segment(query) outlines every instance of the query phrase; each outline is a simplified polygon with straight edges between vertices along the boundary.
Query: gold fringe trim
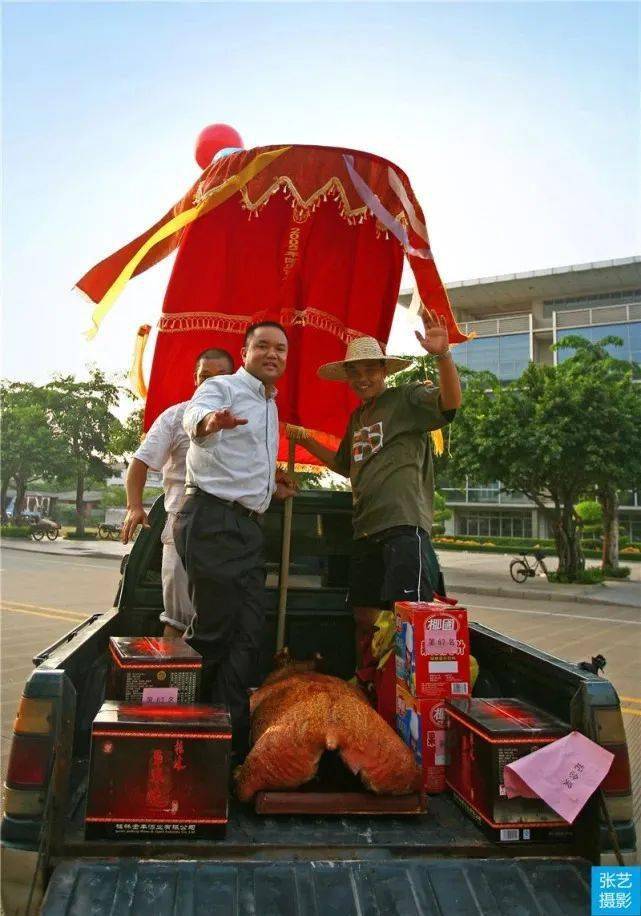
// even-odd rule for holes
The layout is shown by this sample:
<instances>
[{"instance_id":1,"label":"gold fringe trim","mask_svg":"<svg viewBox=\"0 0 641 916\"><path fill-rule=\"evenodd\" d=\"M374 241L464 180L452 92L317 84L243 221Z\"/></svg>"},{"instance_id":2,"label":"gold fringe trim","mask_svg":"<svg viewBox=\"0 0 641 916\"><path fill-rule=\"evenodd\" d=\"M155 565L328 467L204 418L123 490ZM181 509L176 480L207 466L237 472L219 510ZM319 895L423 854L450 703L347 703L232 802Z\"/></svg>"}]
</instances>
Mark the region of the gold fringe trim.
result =
<instances>
[{"instance_id":1,"label":"gold fringe trim","mask_svg":"<svg viewBox=\"0 0 641 916\"><path fill-rule=\"evenodd\" d=\"M359 337L363 336L362 332L346 327L337 317L323 311L312 308L307 308L302 310L288 309L281 310L280 316L281 322L285 327L304 327L309 326L319 330L326 331L347 344Z\"/></svg>"},{"instance_id":2,"label":"gold fringe trim","mask_svg":"<svg viewBox=\"0 0 641 916\"><path fill-rule=\"evenodd\" d=\"M317 473L319 476L328 470L326 466L320 465L303 464L296 462L294 468L294 473ZM287 471L288 469L288 462L285 460L278 460L276 464L278 468Z\"/></svg>"},{"instance_id":3,"label":"gold fringe trim","mask_svg":"<svg viewBox=\"0 0 641 916\"><path fill-rule=\"evenodd\" d=\"M279 176L255 201L250 198L247 186L241 188L242 205L249 213L250 219L253 215L258 216L259 211L266 205L274 194L281 192L290 201L294 214L294 222L304 223L322 202L333 199L338 203L341 217L353 226L372 216L367 206L352 207L340 179L334 176L307 198L303 198L290 176ZM218 186L205 191L204 186L205 182L200 182L193 199L195 205L199 205L218 190ZM383 234L389 238L386 228L376 220L377 237ZM407 226L407 214L402 210L394 217Z\"/></svg>"},{"instance_id":4,"label":"gold fringe trim","mask_svg":"<svg viewBox=\"0 0 641 916\"><path fill-rule=\"evenodd\" d=\"M244 333L253 320L253 316L247 315L231 316L225 313L207 312L183 312L185 313L168 314L162 315L158 323L159 332L168 333L195 331L218 331L226 333Z\"/></svg>"},{"instance_id":5,"label":"gold fringe trim","mask_svg":"<svg viewBox=\"0 0 641 916\"><path fill-rule=\"evenodd\" d=\"M186 312L162 315L158 324L159 333L173 333L195 331L213 331L243 334L257 316L243 315L231 316L225 313L209 312ZM336 317L324 311L312 308L300 309L281 309L278 320L286 327L310 327L330 333L346 344L359 337L364 336L362 332L347 327Z\"/></svg>"}]
</instances>

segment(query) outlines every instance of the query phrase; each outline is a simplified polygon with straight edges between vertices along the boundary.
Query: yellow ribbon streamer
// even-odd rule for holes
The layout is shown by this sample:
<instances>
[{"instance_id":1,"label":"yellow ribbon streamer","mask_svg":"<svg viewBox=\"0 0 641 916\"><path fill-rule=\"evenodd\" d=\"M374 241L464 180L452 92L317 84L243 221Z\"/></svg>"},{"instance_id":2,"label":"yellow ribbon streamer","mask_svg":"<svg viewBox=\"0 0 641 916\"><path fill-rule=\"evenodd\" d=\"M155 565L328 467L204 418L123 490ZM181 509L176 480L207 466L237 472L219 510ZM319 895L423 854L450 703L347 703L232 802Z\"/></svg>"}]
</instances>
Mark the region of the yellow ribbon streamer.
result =
<instances>
[{"instance_id":1,"label":"yellow ribbon streamer","mask_svg":"<svg viewBox=\"0 0 641 916\"><path fill-rule=\"evenodd\" d=\"M199 204L175 216L157 230L142 246L121 272L94 310L92 317L93 327L84 333L88 341L94 338L102 321L142 260L155 245L181 230L208 212L225 202L265 168L275 159L287 151L291 147L284 147L278 150L268 151L258 155L239 172L225 181Z\"/></svg>"},{"instance_id":2,"label":"yellow ribbon streamer","mask_svg":"<svg viewBox=\"0 0 641 916\"><path fill-rule=\"evenodd\" d=\"M140 326L137 332L131 366L129 372L128 378L130 387L132 391L136 396L144 401L147 396L147 386L144 378L143 369L143 357L151 329L150 325L147 324Z\"/></svg>"}]
</instances>

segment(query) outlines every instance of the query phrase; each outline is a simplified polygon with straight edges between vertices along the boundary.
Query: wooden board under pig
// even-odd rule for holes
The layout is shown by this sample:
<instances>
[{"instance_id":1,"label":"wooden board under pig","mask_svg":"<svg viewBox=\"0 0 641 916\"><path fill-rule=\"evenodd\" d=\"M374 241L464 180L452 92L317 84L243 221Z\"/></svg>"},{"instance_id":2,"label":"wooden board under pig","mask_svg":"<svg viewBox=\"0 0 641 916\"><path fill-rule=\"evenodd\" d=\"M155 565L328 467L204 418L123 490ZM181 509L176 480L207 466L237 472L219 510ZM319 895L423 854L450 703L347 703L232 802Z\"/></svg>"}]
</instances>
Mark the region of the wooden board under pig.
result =
<instances>
[{"instance_id":1,"label":"wooden board under pig","mask_svg":"<svg viewBox=\"0 0 641 916\"><path fill-rule=\"evenodd\" d=\"M266 815L358 815L379 816L418 815L426 812L426 798L418 793L397 796L389 795L378 795L364 790L360 778L349 771L336 751L327 751L322 755L316 776L298 789L289 791L261 791L255 795L255 809L257 814Z\"/></svg>"}]
</instances>

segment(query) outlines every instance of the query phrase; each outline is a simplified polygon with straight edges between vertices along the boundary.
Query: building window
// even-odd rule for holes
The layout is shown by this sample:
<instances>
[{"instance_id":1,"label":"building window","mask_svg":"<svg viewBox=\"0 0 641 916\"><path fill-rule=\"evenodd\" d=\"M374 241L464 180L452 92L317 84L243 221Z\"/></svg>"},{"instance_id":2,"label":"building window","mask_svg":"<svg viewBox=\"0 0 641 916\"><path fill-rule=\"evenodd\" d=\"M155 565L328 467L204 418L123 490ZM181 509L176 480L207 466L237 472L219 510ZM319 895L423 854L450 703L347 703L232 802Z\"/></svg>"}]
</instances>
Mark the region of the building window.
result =
<instances>
[{"instance_id":1,"label":"building window","mask_svg":"<svg viewBox=\"0 0 641 916\"><path fill-rule=\"evenodd\" d=\"M557 335L557 343L572 335L583 337L595 343L607 336L615 336L623 340L623 346L607 345L606 350L615 358L638 362L641 362L641 322L631 322L606 325L596 325L558 330ZM557 359L559 363L565 361L573 355L574 351L570 349L557 350Z\"/></svg>"},{"instance_id":2,"label":"building window","mask_svg":"<svg viewBox=\"0 0 641 916\"><path fill-rule=\"evenodd\" d=\"M530 359L530 333L518 333L476 338L453 348L453 355L457 364L475 371L490 371L502 381L510 381L519 377L527 366Z\"/></svg>"},{"instance_id":3,"label":"building window","mask_svg":"<svg viewBox=\"0 0 641 916\"><path fill-rule=\"evenodd\" d=\"M573 310L579 308L601 307L611 305L641 302L641 289L625 291L617 291L576 297L545 300L543 304L543 312L546 317L550 317L554 311L560 311Z\"/></svg>"},{"instance_id":4,"label":"building window","mask_svg":"<svg viewBox=\"0 0 641 916\"><path fill-rule=\"evenodd\" d=\"M469 512L461 513L457 511L456 520L456 534L492 537L532 537L532 521L531 514L514 514L486 512Z\"/></svg>"},{"instance_id":5,"label":"building window","mask_svg":"<svg viewBox=\"0 0 641 916\"><path fill-rule=\"evenodd\" d=\"M636 543L641 542L641 517L620 515L619 518L620 531L621 535L630 539L631 541Z\"/></svg>"}]
</instances>

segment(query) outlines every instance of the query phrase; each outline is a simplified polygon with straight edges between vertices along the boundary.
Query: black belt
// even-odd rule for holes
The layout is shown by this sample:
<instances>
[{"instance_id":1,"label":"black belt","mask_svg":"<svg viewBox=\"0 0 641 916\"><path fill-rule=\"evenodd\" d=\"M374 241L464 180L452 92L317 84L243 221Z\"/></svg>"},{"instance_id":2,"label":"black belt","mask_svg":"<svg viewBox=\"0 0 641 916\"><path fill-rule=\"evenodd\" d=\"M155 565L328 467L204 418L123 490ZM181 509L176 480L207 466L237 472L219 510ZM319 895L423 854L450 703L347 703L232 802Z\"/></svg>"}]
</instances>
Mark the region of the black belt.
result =
<instances>
[{"instance_id":1,"label":"black belt","mask_svg":"<svg viewBox=\"0 0 641 916\"><path fill-rule=\"evenodd\" d=\"M197 487L190 487L185 489L186 495L193 495L206 498L233 510L244 516L251 518L256 518L261 515L258 511L249 509L237 501L227 500L205 491Z\"/></svg>"}]
</instances>

